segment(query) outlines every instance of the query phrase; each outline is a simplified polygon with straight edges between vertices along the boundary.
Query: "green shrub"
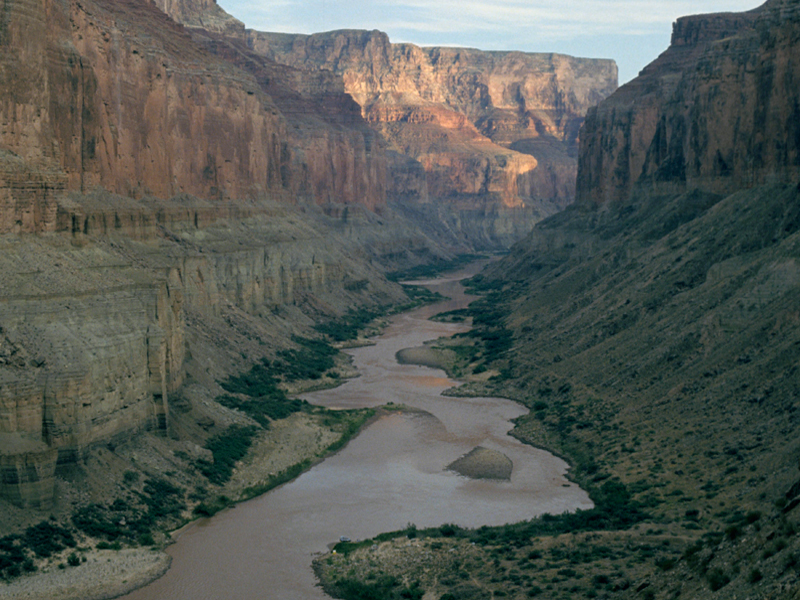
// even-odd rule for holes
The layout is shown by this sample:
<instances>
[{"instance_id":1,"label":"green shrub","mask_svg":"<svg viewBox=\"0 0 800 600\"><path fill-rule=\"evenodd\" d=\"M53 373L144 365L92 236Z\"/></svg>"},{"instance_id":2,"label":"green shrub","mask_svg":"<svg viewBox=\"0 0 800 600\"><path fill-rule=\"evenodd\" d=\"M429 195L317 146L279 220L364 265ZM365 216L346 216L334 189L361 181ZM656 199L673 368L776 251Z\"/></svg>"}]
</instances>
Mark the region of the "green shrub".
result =
<instances>
[{"instance_id":1,"label":"green shrub","mask_svg":"<svg viewBox=\"0 0 800 600\"><path fill-rule=\"evenodd\" d=\"M252 443L252 439L257 433L256 427L248 426L232 425L223 432L211 438L206 442L205 447L213 453L213 463L203 460L198 461L198 466L201 472L213 483L221 485L230 479L236 462L244 458Z\"/></svg>"},{"instance_id":2,"label":"green shrub","mask_svg":"<svg viewBox=\"0 0 800 600\"><path fill-rule=\"evenodd\" d=\"M348 600L391 600L399 597L397 588L399 587L399 580L395 577L383 575L374 583L363 583L355 579L347 578L338 579L335 583L335 587L338 597Z\"/></svg>"},{"instance_id":3,"label":"green shrub","mask_svg":"<svg viewBox=\"0 0 800 600\"><path fill-rule=\"evenodd\" d=\"M752 584L756 583L762 579L763 577L762 573L757 568L753 568L750 572L748 576L748 582Z\"/></svg>"},{"instance_id":4,"label":"green shrub","mask_svg":"<svg viewBox=\"0 0 800 600\"><path fill-rule=\"evenodd\" d=\"M731 578L720 568L714 568L709 571L706 576L709 586L712 591L717 591L729 583Z\"/></svg>"},{"instance_id":5,"label":"green shrub","mask_svg":"<svg viewBox=\"0 0 800 600\"><path fill-rule=\"evenodd\" d=\"M433 262L403 270L394 271L386 274L387 279L394 282L414 279L431 278L447 271L451 271L484 257L474 254L463 254L449 260L445 259L438 259Z\"/></svg>"},{"instance_id":6,"label":"green shrub","mask_svg":"<svg viewBox=\"0 0 800 600\"><path fill-rule=\"evenodd\" d=\"M143 490L144 494L140 495L148 510L148 520L153 520L171 517L179 517L186 506L184 502L184 490L163 479L157 478L151 478L146 481Z\"/></svg>"},{"instance_id":7,"label":"green shrub","mask_svg":"<svg viewBox=\"0 0 800 600\"><path fill-rule=\"evenodd\" d=\"M376 309L358 308L360 309L352 309L340 318L316 325L315 329L319 332L330 337L333 341L340 342L356 339L360 330L384 312Z\"/></svg>"},{"instance_id":8,"label":"green shrub","mask_svg":"<svg viewBox=\"0 0 800 600\"><path fill-rule=\"evenodd\" d=\"M223 495L219 495L215 500L207 502L205 501L201 502L193 509L193 513L197 516L208 518L227 507L230 506L231 502L229 498Z\"/></svg>"},{"instance_id":9,"label":"green shrub","mask_svg":"<svg viewBox=\"0 0 800 600\"><path fill-rule=\"evenodd\" d=\"M47 521L43 521L38 524L27 528L24 533L21 539L22 544L28 547L39 557L46 558L59 551L67 547L76 547L76 542L71 532L64 528Z\"/></svg>"},{"instance_id":10,"label":"green shrub","mask_svg":"<svg viewBox=\"0 0 800 600\"><path fill-rule=\"evenodd\" d=\"M543 591L541 587L533 585L528 591L527 594L528 597L535 597L539 596Z\"/></svg>"},{"instance_id":11,"label":"green shrub","mask_svg":"<svg viewBox=\"0 0 800 600\"><path fill-rule=\"evenodd\" d=\"M118 524L120 520L118 516L109 517L105 506L94 503L78 508L72 516L72 521L76 528L89 536L97 538L103 538L109 541L113 541L125 534L126 530Z\"/></svg>"},{"instance_id":12,"label":"green shrub","mask_svg":"<svg viewBox=\"0 0 800 600\"><path fill-rule=\"evenodd\" d=\"M439 531L443 537L452 537L456 535L460 528L453 524L445 524L439 527Z\"/></svg>"}]
</instances>

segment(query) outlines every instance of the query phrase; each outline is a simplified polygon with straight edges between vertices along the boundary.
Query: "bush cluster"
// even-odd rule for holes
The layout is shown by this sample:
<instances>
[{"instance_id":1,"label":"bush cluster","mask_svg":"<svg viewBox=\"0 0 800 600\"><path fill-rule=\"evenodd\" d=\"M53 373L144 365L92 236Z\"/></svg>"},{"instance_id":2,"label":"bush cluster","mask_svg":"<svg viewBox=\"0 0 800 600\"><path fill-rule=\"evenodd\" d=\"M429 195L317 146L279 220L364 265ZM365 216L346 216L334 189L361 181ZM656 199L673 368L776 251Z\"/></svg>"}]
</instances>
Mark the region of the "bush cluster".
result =
<instances>
[{"instance_id":1,"label":"bush cluster","mask_svg":"<svg viewBox=\"0 0 800 600\"><path fill-rule=\"evenodd\" d=\"M293 341L298 344L300 348L280 351L274 361L263 359L255 364L245 373L228 377L218 384L230 394L218 396L216 400L224 406L242 411L267 429L271 420L280 420L307 407L307 402L295 399L289 399L286 394L279 386L280 381L291 382L301 380L321 378L323 374L335 366L334 358L338 351L325 341L294 337Z\"/></svg>"},{"instance_id":2,"label":"bush cluster","mask_svg":"<svg viewBox=\"0 0 800 600\"><path fill-rule=\"evenodd\" d=\"M454 270L485 257L475 254L463 254L449 260L445 259L441 259L404 270L400 270L387 273L386 278L390 281L399 281L415 279L430 278L434 277L444 272Z\"/></svg>"},{"instance_id":3,"label":"bush cluster","mask_svg":"<svg viewBox=\"0 0 800 600\"><path fill-rule=\"evenodd\" d=\"M364 583L356 579L348 578L338 579L334 584L337 596L346 600L420 600L424 595L424 591L417 582L407 587L401 586L401 582L395 577L387 575L381 575L372 583Z\"/></svg>"},{"instance_id":4,"label":"bush cluster","mask_svg":"<svg viewBox=\"0 0 800 600\"><path fill-rule=\"evenodd\" d=\"M206 442L205 447L213 453L213 463L202 459L197 462L200 472L213 483L221 485L228 481L232 475L235 463L244 457L252 444L252 440L259 430L254 426L231 425L223 432L212 437Z\"/></svg>"},{"instance_id":5,"label":"bush cluster","mask_svg":"<svg viewBox=\"0 0 800 600\"><path fill-rule=\"evenodd\" d=\"M43 521L38 524L27 528L24 533L8 535L0 538L0 580L9 580L19 576L24 572L31 572L37 570L32 558L46 558L66 548L73 548L77 545L71 531L56 524L48 521Z\"/></svg>"},{"instance_id":6,"label":"bush cluster","mask_svg":"<svg viewBox=\"0 0 800 600\"><path fill-rule=\"evenodd\" d=\"M316 324L315 329L319 332L328 336L335 342L342 342L357 339L360 328L361 330L374 319L384 314L382 310L363 308L356 309L350 309L346 314L339 318L324 323Z\"/></svg>"},{"instance_id":7,"label":"bush cluster","mask_svg":"<svg viewBox=\"0 0 800 600\"><path fill-rule=\"evenodd\" d=\"M76 510L72 517L72 523L77 529L94 538L102 538L106 543L105 547L118 548L122 542L132 545L152 545L153 541L152 532L156 530L160 522L171 519L180 519L183 511L186 507L183 489L161 478L152 478L145 481L142 491L136 494L140 502L129 502L119 498L107 505L96 503L86 505Z\"/></svg>"}]
</instances>

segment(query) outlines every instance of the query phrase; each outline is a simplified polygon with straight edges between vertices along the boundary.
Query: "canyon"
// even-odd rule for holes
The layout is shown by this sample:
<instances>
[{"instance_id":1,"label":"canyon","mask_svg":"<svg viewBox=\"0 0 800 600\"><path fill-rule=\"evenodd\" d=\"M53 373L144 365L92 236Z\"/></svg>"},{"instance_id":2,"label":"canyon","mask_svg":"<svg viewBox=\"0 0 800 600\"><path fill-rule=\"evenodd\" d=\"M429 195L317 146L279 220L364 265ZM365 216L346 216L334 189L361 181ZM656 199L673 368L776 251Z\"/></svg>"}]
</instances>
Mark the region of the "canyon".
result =
<instances>
[{"instance_id":1,"label":"canyon","mask_svg":"<svg viewBox=\"0 0 800 600\"><path fill-rule=\"evenodd\" d=\"M81 470L94 451L155 433L169 439L181 434L174 405L195 407L187 436L200 445L229 421L208 415L226 411L214 402L220 380L295 344L292 335L315 335L313 326L357 307L384 308L407 301L406 294L385 273L469 252L505 249L537 221L572 201L577 132L588 106L617 87L614 63L548 55L500 54L393 46L383 33L342 32L295 42L316 50L322 65L279 51L281 37L247 30L213 2L70 1L5 0L0 13L0 367L0 497L16 509L21 527L40 511L65 509L57 490L63 475ZM431 76L409 83L408 72L424 68ZM351 71L344 69L343 46L352 47Z\"/></svg>"},{"instance_id":2,"label":"canyon","mask_svg":"<svg viewBox=\"0 0 800 600\"><path fill-rule=\"evenodd\" d=\"M431 347L465 383L460 393L514 399L531 410L515 420L514 437L567 458L572 479L590 493L595 509L495 528L413 530L428 558L422 570L406 562L407 533L377 539L381 573L372 568L373 544L318 558L316 571L331 594L399 581L403 592L444 599L488 597L795 598L800 585L798 394L800 199L800 4L795 0L771 0L750 12L689 16L676 21L670 47L634 80L616 90L616 67L608 60L394 44L380 31L343 31L298 36L252 31L210 0L2 1L0 16L0 492L2 531L16 534L43 520L68 524L76 509L144 502L154 473L170 473L188 504L207 513L295 466L319 459L341 434L332 415L308 412L269 422L253 451L265 464L243 461L233 484L215 485L201 470L213 454L207 445L229 429L257 423L223 397L223 385L322 337L317 327L363 310L376 315L409 301L410 291L392 281L404 270L474 252L509 250L469 284L486 297L469 310L474 331ZM353 374L341 355L324 383ZM164 543L159 532L133 543Z\"/></svg>"},{"instance_id":3,"label":"canyon","mask_svg":"<svg viewBox=\"0 0 800 600\"><path fill-rule=\"evenodd\" d=\"M617 69L612 60L584 59L555 54L528 54L520 52L487 52L466 48L421 48L411 44L391 44L387 35L378 31L338 31L307 36L247 31L248 45L260 54L287 65L316 72L329 71L341 76L347 93L359 104L364 119L386 140L393 183L389 193L402 210L409 206L434 214L434 220L442 222L441 205L457 213L464 222L477 212L484 228L496 222L494 235L505 241L517 239L537 221L562 209L574 200L578 133L587 110L617 89Z\"/></svg>"},{"instance_id":4,"label":"canyon","mask_svg":"<svg viewBox=\"0 0 800 600\"><path fill-rule=\"evenodd\" d=\"M375 538L373 550L355 549L346 559L324 556L315 562L328 591L348 598L347 589L374 590L387 581L414 582L427 593L441 598L526 597L561 598L796 598L800 589L800 471L798 347L800 343L800 140L798 136L800 4L793 0L769 0L754 11L682 17L674 25L671 45L635 79L589 110L581 133L575 204L541 222L504 257L470 282L487 296L469 312L477 327L473 338L441 345L464 358L453 367L469 382L465 391L514 398L532 411L516 421L515 436L570 458L572 477L588 490L598 510L576 516L535 520L494 529L424 533L425 567L409 564L403 536ZM370 560L373 554L383 557L378 569ZM469 579L456 576L469 563ZM341 573L355 573L355 584Z\"/></svg>"}]
</instances>

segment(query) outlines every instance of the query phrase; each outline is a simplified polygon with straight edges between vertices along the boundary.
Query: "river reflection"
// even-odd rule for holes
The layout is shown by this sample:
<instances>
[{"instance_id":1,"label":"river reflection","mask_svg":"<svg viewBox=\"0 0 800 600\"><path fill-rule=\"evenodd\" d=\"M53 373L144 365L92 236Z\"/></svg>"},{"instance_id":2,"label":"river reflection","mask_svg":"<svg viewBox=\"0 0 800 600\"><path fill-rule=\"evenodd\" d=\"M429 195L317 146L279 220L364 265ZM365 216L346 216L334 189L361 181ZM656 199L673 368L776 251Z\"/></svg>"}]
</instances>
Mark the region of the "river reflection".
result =
<instances>
[{"instance_id":1,"label":"river reflection","mask_svg":"<svg viewBox=\"0 0 800 600\"><path fill-rule=\"evenodd\" d=\"M266 599L299 600L327 598L317 586L310 564L314 555L324 551L343 534L356 540L404 527L411 522L422 528L449 522L464 526L496 525L527 519L545 512L558 512L592 507L586 492L565 480L566 464L549 453L524 445L507 435L513 419L527 410L508 400L492 398L452 398L441 396L441 391L456 384L440 371L395 362L397 350L421 345L424 341L465 330L465 325L428 322L429 315L466 305L467 300L456 277L426 283L453 299L449 302L397 316L374 346L349 350L362 375L337 388L303 396L311 403L337 408L377 406L392 402L417 408L424 412L389 414L375 421L338 453L285 486L185 529L168 551L174 557L171 569L162 579L125 597L129 600L247 600ZM511 481L470 480L445 470L445 466L478 445L500 451L514 461Z\"/></svg>"}]
</instances>

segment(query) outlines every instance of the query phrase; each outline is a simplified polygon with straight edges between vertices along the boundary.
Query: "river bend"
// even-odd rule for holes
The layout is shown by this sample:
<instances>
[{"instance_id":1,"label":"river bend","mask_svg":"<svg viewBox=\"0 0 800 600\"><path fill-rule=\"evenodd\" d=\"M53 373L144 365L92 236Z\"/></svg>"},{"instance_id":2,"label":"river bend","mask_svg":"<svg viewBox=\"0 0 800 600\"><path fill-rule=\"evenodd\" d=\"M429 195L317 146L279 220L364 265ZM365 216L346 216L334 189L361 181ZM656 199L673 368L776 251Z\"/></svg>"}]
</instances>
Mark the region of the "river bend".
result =
<instances>
[{"instance_id":1,"label":"river bend","mask_svg":"<svg viewBox=\"0 0 800 600\"><path fill-rule=\"evenodd\" d=\"M496 525L528 519L548 511L555 513L593 506L586 493L565 478L567 463L549 453L523 444L508 435L513 419L527 412L520 404L497 398L457 398L441 396L442 391L457 384L440 371L421 366L397 364L396 351L421 345L426 341L466 330L466 325L430 322L429 315L464 306L468 301L455 276L425 283L453 300L396 316L373 346L348 350L362 375L337 388L304 395L309 402L333 408L374 407L392 402L416 408L421 412L388 414L376 420L339 452L286 485L184 529L168 550L174 561L166 576L124 598L128 600L321 600L328 597L318 588L310 565L314 555L323 552L342 535L359 540L414 523L420 528L449 523L465 526ZM514 462L511 481L471 480L446 470L446 466L478 445L502 452Z\"/></svg>"}]
</instances>

